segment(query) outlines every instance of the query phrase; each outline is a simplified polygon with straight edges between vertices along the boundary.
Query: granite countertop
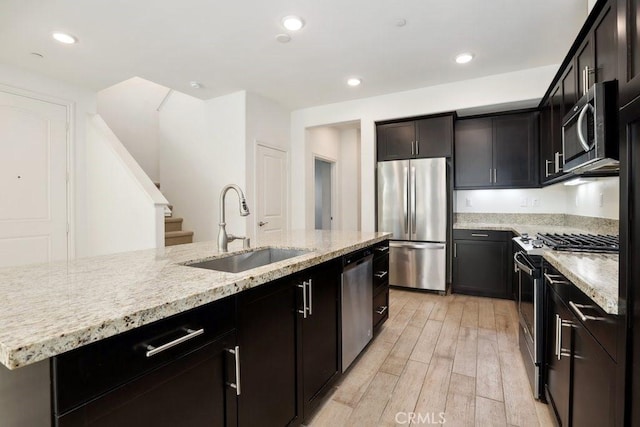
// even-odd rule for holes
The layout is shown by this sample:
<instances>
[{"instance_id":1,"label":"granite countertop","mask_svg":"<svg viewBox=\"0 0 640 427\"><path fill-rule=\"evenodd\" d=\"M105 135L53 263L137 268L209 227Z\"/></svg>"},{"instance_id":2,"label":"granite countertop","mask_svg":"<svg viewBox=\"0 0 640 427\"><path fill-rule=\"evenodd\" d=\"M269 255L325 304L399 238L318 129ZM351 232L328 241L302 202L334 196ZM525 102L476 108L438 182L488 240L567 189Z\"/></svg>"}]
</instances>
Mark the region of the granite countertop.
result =
<instances>
[{"instance_id":1,"label":"granite countertop","mask_svg":"<svg viewBox=\"0 0 640 427\"><path fill-rule=\"evenodd\" d=\"M0 269L0 299L3 303L0 312L0 363L10 369L15 369L205 304L299 271L387 239L389 233L334 231L293 231L282 236L256 240L255 248L270 246L285 248L302 248L312 251L304 255L235 274L190 267L180 264L223 256L218 252L216 242L205 242L81 259L66 262Z\"/></svg>"},{"instance_id":2,"label":"granite countertop","mask_svg":"<svg viewBox=\"0 0 640 427\"><path fill-rule=\"evenodd\" d=\"M615 315L619 314L618 293L619 258L618 254L591 254L575 252L570 252L547 250L542 257L587 295L607 313ZM537 233L594 233L594 231L564 226L555 226L536 224L455 222L453 228L458 229L470 229L511 231L519 235L526 233L534 237Z\"/></svg>"}]
</instances>

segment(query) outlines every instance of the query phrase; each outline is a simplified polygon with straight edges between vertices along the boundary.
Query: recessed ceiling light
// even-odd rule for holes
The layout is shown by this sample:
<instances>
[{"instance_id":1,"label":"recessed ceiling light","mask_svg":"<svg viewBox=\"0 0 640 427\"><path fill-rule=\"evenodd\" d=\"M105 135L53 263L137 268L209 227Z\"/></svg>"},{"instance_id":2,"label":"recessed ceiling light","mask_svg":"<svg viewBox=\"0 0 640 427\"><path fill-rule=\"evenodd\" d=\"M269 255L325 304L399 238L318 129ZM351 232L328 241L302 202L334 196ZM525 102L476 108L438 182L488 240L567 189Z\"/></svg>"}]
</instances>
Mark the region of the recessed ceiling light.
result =
<instances>
[{"instance_id":1,"label":"recessed ceiling light","mask_svg":"<svg viewBox=\"0 0 640 427\"><path fill-rule=\"evenodd\" d=\"M78 42L77 38L69 34L62 32L57 32L57 31L52 33L52 37L57 41L64 44L74 44Z\"/></svg>"},{"instance_id":2,"label":"recessed ceiling light","mask_svg":"<svg viewBox=\"0 0 640 427\"><path fill-rule=\"evenodd\" d=\"M291 39L291 37L287 34L281 33L283 34L279 34L275 37L278 42L283 43L288 43Z\"/></svg>"},{"instance_id":3,"label":"recessed ceiling light","mask_svg":"<svg viewBox=\"0 0 640 427\"><path fill-rule=\"evenodd\" d=\"M352 77L347 80L347 84L352 87L355 87L360 85L362 81L361 80L361 79L356 77Z\"/></svg>"},{"instance_id":4,"label":"recessed ceiling light","mask_svg":"<svg viewBox=\"0 0 640 427\"><path fill-rule=\"evenodd\" d=\"M299 17L291 15L283 18L282 19L282 24L285 29L292 31L297 31L301 29L304 25L304 21Z\"/></svg>"},{"instance_id":5,"label":"recessed ceiling light","mask_svg":"<svg viewBox=\"0 0 640 427\"><path fill-rule=\"evenodd\" d=\"M195 89L199 89L203 87L204 86L200 83L196 81L191 81L190 84L191 87Z\"/></svg>"},{"instance_id":6,"label":"recessed ceiling light","mask_svg":"<svg viewBox=\"0 0 640 427\"><path fill-rule=\"evenodd\" d=\"M460 54L456 56L455 61L459 64L464 64L470 62L474 57L475 56L471 53L466 52Z\"/></svg>"}]
</instances>

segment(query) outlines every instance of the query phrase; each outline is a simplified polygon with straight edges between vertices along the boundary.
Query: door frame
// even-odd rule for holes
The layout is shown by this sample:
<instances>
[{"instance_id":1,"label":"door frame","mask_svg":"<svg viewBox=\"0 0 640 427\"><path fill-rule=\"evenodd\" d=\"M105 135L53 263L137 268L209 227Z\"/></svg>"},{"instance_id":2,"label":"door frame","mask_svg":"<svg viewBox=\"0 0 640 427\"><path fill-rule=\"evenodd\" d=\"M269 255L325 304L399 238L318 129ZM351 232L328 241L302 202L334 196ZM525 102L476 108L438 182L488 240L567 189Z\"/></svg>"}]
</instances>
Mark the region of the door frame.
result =
<instances>
[{"instance_id":1,"label":"door frame","mask_svg":"<svg viewBox=\"0 0 640 427\"><path fill-rule=\"evenodd\" d=\"M257 169L258 155L258 147L261 146L268 149L279 151L285 154L286 168L286 188L285 190L287 198L285 210L286 208L287 217L284 231L291 230L291 176L290 172L291 168L291 155L289 150L277 145L267 143L257 139L255 139L253 152L254 162L253 168L254 172L253 177L253 206L255 206L257 211L257 184L258 180L255 171ZM253 221L253 224L251 228L253 235L257 237L258 228L257 221Z\"/></svg>"},{"instance_id":2,"label":"door frame","mask_svg":"<svg viewBox=\"0 0 640 427\"><path fill-rule=\"evenodd\" d=\"M75 113L76 107L75 102L67 99L60 98L7 85L0 83L0 91L13 95L29 98L34 100L62 106L66 109L66 163L65 167L66 173L66 210L67 232L66 237L67 257L67 261L75 259L76 251L75 234L76 236L75 223L75 211L73 208L75 204L75 186L70 184L75 181L75 170L74 166L75 158Z\"/></svg>"},{"instance_id":3,"label":"door frame","mask_svg":"<svg viewBox=\"0 0 640 427\"><path fill-rule=\"evenodd\" d=\"M328 156L312 152L312 174L314 185L315 183L315 161L320 160L331 164L331 230L341 229L343 224L340 224L340 228L336 228L338 221L335 221L336 213L340 212L339 200L336 196L336 191L339 187L337 182L338 176L337 170L338 164L338 160ZM315 217L315 184L313 187L313 203L314 219ZM315 220L313 223L313 228L315 231ZM339 218L341 222L341 217L339 217Z\"/></svg>"}]
</instances>

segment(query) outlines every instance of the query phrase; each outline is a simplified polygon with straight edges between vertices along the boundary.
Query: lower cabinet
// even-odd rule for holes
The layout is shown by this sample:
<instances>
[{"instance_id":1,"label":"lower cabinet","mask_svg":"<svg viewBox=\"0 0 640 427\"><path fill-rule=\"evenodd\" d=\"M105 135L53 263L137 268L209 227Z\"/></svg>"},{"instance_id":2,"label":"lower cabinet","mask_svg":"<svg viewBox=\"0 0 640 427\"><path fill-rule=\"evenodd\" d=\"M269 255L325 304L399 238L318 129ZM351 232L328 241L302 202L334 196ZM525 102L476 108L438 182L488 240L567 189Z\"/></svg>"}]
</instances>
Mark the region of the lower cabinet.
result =
<instances>
[{"instance_id":1,"label":"lower cabinet","mask_svg":"<svg viewBox=\"0 0 640 427\"><path fill-rule=\"evenodd\" d=\"M235 301L233 297L207 305L62 354L52 358L53 424L59 427L106 427L117 426L130 427L148 425L164 427L181 426L236 426L238 384L236 332L233 326Z\"/></svg>"},{"instance_id":2,"label":"lower cabinet","mask_svg":"<svg viewBox=\"0 0 640 427\"><path fill-rule=\"evenodd\" d=\"M511 252L511 242L512 233L503 231L473 230L454 230L453 235L454 243L452 292L457 293L481 296L503 298L512 298L509 271Z\"/></svg>"},{"instance_id":3,"label":"lower cabinet","mask_svg":"<svg viewBox=\"0 0 640 427\"><path fill-rule=\"evenodd\" d=\"M373 311L372 315L373 323L373 331L375 335L379 327L389 318L389 242L386 241L373 248L374 255L373 266Z\"/></svg>"},{"instance_id":4,"label":"lower cabinet","mask_svg":"<svg viewBox=\"0 0 640 427\"><path fill-rule=\"evenodd\" d=\"M340 372L339 345L339 316L340 262L335 260L272 283L241 293L238 300L238 323L242 384L242 392L239 397L238 425L243 426L275 426L298 425L315 409L320 399L338 377Z\"/></svg>"},{"instance_id":5,"label":"lower cabinet","mask_svg":"<svg viewBox=\"0 0 640 427\"><path fill-rule=\"evenodd\" d=\"M613 426L622 424L622 414L616 414L616 363L611 354L616 344L609 341L615 339L617 323L615 317L608 315L601 310L584 294L562 276L548 272L545 276L547 299L546 375L546 397L552 407L560 426ZM595 337L604 337L602 341Z\"/></svg>"}]
</instances>

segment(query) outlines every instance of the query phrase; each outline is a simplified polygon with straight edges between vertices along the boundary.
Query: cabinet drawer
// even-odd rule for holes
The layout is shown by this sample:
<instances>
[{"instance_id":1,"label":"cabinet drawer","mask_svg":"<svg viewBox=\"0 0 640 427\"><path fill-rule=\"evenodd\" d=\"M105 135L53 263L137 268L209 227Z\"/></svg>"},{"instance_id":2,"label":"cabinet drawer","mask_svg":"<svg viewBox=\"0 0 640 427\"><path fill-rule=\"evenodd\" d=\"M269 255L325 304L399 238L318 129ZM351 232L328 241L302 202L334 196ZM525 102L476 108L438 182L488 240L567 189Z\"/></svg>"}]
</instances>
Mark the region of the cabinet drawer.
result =
<instances>
[{"instance_id":1,"label":"cabinet drawer","mask_svg":"<svg viewBox=\"0 0 640 427\"><path fill-rule=\"evenodd\" d=\"M389 260L388 256L380 257L381 258L374 259L373 268L373 291L375 295L378 289L388 284L389 276Z\"/></svg>"},{"instance_id":2,"label":"cabinet drawer","mask_svg":"<svg viewBox=\"0 0 640 427\"><path fill-rule=\"evenodd\" d=\"M589 297L565 278L552 269L546 269L545 273L547 277L545 280L549 286L560 298L567 307L583 326L598 342L613 359L617 360L617 331L619 320L617 316L607 314ZM589 317L585 320L581 319L578 310L584 315Z\"/></svg>"},{"instance_id":3,"label":"cabinet drawer","mask_svg":"<svg viewBox=\"0 0 640 427\"><path fill-rule=\"evenodd\" d=\"M374 259L375 259L383 257L388 257L389 253L389 241L387 240L385 241L380 243L374 246L373 245L373 249Z\"/></svg>"},{"instance_id":4,"label":"cabinet drawer","mask_svg":"<svg viewBox=\"0 0 640 427\"><path fill-rule=\"evenodd\" d=\"M388 288L374 296L373 303L373 327L376 328L382 324L388 318L389 314L389 292Z\"/></svg>"},{"instance_id":5,"label":"cabinet drawer","mask_svg":"<svg viewBox=\"0 0 640 427\"><path fill-rule=\"evenodd\" d=\"M461 240L476 240L499 241L507 241L511 240L512 236L512 232L508 231L483 230L477 229L473 230L459 229L453 229L453 236L454 240L460 239Z\"/></svg>"}]
</instances>

